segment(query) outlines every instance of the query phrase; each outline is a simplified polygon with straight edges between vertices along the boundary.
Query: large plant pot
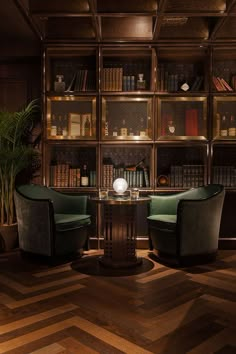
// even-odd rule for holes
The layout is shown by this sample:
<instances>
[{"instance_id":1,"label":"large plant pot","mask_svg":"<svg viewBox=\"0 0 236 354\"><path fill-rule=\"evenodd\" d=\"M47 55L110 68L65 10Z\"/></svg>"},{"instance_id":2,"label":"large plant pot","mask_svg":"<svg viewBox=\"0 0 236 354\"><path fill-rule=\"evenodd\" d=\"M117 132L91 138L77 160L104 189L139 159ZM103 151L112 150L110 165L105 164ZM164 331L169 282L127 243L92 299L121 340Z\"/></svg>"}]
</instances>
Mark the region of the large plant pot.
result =
<instances>
[{"instance_id":1,"label":"large plant pot","mask_svg":"<svg viewBox=\"0 0 236 354\"><path fill-rule=\"evenodd\" d=\"M0 226L0 252L10 251L18 246L18 230L17 223L14 223L16 224Z\"/></svg>"}]
</instances>

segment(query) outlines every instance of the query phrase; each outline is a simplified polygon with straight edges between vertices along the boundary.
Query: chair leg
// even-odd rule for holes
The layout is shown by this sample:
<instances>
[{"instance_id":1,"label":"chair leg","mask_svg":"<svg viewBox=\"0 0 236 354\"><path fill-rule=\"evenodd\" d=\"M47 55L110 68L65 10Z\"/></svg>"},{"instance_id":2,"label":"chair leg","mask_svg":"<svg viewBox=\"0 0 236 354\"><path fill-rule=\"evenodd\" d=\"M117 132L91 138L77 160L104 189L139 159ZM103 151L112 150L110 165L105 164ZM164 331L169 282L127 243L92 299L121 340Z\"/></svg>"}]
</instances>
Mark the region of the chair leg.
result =
<instances>
[{"instance_id":1,"label":"chair leg","mask_svg":"<svg viewBox=\"0 0 236 354\"><path fill-rule=\"evenodd\" d=\"M153 250L153 245L150 234L150 229L148 233L149 239L149 250L153 251L151 250Z\"/></svg>"},{"instance_id":2,"label":"chair leg","mask_svg":"<svg viewBox=\"0 0 236 354\"><path fill-rule=\"evenodd\" d=\"M88 236L85 243L83 248L85 251L89 251L90 250L89 237L90 236Z\"/></svg>"}]
</instances>

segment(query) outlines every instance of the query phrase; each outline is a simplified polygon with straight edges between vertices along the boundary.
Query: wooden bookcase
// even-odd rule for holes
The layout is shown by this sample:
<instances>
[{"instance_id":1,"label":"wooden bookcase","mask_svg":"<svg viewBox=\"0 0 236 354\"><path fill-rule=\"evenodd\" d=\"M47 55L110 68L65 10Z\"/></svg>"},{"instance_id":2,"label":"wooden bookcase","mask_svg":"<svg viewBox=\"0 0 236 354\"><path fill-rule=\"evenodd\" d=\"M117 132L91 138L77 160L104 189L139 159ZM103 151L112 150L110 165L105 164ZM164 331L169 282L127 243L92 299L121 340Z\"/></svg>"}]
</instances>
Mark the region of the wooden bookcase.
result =
<instances>
[{"instance_id":1,"label":"wooden bookcase","mask_svg":"<svg viewBox=\"0 0 236 354\"><path fill-rule=\"evenodd\" d=\"M128 179L130 187L138 187L142 195L153 193L170 193L213 182L224 184L228 193L236 193L236 127L229 127L230 116L236 117L236 98L234 80L236 73L236 49L220 47L216 49L201 47L171 47L150 45L130 46L97 44L93 46L56 44L45 47L44 78L44 183L67 193L83 193L96 194L100 187L112 188L112 182L117 177L124 177ZM91 174L89 187L80 187L78 172L86 161ZM58 75L63 76L64 90L55 91L54 83ZM218 90L215 79L224 79L231 89ZM222 115L226 115L227 125L227 136L221 134ZM147 239L147 228L143 224L140 228ZM84 127L88 117L89 128ZM76 182L72 178L73 173L77 175Z\"/></svg>"}]
</instances>

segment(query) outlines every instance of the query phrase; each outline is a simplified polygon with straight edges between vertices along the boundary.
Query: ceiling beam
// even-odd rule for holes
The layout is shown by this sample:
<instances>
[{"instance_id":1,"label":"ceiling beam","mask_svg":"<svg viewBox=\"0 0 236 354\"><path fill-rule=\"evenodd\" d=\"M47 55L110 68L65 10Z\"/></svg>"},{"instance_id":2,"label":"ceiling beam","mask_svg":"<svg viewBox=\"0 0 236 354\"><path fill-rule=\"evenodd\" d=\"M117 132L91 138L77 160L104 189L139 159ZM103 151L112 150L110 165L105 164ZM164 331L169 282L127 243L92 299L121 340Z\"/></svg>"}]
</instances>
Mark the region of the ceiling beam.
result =
<instances>
[{"instance_id":1,"label":"ceiling beam","mask_svg":"<svg viewBox=\"0 0 236 354\"><path fill-rule=\"evenodd\" d=\"M40 41L43 41L43 37L42 34L35 23L34 22L29 13L29 9L28 9L24 6L20 0L13 0L13 2L17 8L27 24L36 36Z\"/></svg>"},{"instance_id":2,"label":"ceiling beam","mask_svg":"<svg viewBox=\"0 0 236 354\"><path fill-rule=\"evenodd\" d=\"M167 0L160 0L159 5L157 16L156 16L154 25L153 34L153 40L157 40L159 36L160 33L162 20L164 16L165 9L167 4Z\"/></svg>"},{"instance_id":3,"label":"ceiling beam","mask_svg":"<svg viewBox=\"0 0 236 354\"><path fill-rule=\"evenodd\" d=\"M97 15L96 14L96 4L95 0L88 0L89 5L92 16L92 19L93 25L95 29L97 40L99 42L101 42L102 35L101 26L101 22Z\"/></svg>"},{"instance_id":4,"label":"ceiling beam","mask_svg":"<svg viewBox=\"0 0 236 354\"><path fill-rule=\"evenodd\" d=\"M227 18L228 15L233 7L236 3L236 0L231 0L231 1L228 5L227 10L226 8L225 14L226 16L218 20L213 30L212 31L209 39L212 41L216 40L216 38L217 34L224 24L226 22Z\"/></svg>"}]
</instances>

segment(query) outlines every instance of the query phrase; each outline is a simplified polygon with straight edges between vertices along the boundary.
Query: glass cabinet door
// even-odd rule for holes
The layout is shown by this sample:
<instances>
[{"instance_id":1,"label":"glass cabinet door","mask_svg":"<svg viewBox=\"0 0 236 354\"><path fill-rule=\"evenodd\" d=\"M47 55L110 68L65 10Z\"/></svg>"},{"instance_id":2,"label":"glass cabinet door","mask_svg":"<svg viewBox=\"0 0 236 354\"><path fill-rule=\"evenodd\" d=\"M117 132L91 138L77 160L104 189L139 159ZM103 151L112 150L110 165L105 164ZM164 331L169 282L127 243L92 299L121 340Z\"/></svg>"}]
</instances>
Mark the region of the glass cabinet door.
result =
<instances>
[{"instance_id":1,"label":"glass cabinet door","mask_svg":"<svg viewBox=\"0 0 236 354\"><path fill-rule=\"evenodd\" d=\"M156 146L156 166L157 188L165 188L169 189L176 188L191 188L201 186L207 183L207 167L208 146L206 143L198 142L192 143L191 145L180 142L168 143L161 143Z\"/></svg>"},{"instance_id":2,"label":"glass cabinet door","mask_svg":"<svg viewBox=\"0 0 236 354\"><path fill-rule=\"evenodd\" d=\"M50 48L47 48L46 55L47 74L46 77L46 92L50 92L53 94L63 95L68 93L76 95L81 92L85 92L86 93L94 91L95 92L97 87L96 72L96 63L97 53L95 48L82 48L78 49L71 47L54 47Z\"/></svg>"},{"instance_id":3,"label":"glass cabinet door","mask_svg":"<svg viewBox=\"0 0 236 354\"><path fill-rule=\"evenodd\" d=\"M102 91L113 92L120 92L135 91L140 92L151 91L153 87L152 81L152 77L153 63L152 65L153 50L145 48L134 49L130 48L125 50L124 49L110 48L104 48L102 52L102 69L101 84Z\"/></svg>"},{"instance_id":4,"label":"glass cabinet door","mask_svg":"<svg viewBox=\"0 0 236 354\"><path fill-rule=\"evenodd\" d=\"M203 140L207 139L207 101L206 97L176 97L168 98L158 98L158 140Z\"/></svg>"},{"instance_id":5,"label":"glass cabinet door","mask_svg":"<svg viewBox=\"0 0 236 354\"><path fill-rule=\"evenodd\" d=\"M152 140L152 98L138 98L116 97L107 97L103 98L102 105L102 140Z\"/></svg>"},{"instance_id":6,"label":"glass cabinet door","mask_svg":"<svg viewBox=\"0 0 236 354\"><path fill-rule=\"evenodd\" d=\"M229 189L234 189L235 191L236 185L236 147L235 142L229 142L214 142L212 146L212 160L211 183L218 183L223 185Z\"/></svg>"},{"instance_id":7,"label":"glass cabinet door","mask_svg":"<svg viewBox=\"0 0 236 354\"><path fill-rule=\"evenodd\" d=\"M232 140L236 139L236 96L232 97L214 97L214 103L213 107L214 109L213 116L213 139L226 140Z\"/></svg>"},{"instance_id":8,"label":"glass cabinet door","mask_svg":"<svg viewBox=\"0 0 236 354\"><path fill-rule=\"evenodd\" d=\"M68 139L89 140L96 139L96 99L88 97L69 97L49 97L47 100L47 139Z\"/></svg>"},{"instance_id":9,"label":"glass cabinet door","mask_svg":"<svg viewBox=\"0 0 236 354\"><path fill-rule=\"evenodd\" d=\"M102 162L101 169L101 179L103 187L112 188L113 183L116 178L124 178L127 180L129 188L133 187L140 188L150 188L152 185L152 178L151 174L152 168L152 149L151 145L145 145L141 144L135 145L109 145L111 144L102 146L101 153Z\"/></svg>"},{"instance_id":10,"label":"glass cabinet door","mask_svg":"<svg viewBox=\"0 0 236 354\"><path fill-rule=\"evenodd\" d=\"M56 188L75 188L84 187L81 180L83 170L84 166L86 166L88 181L88 187L96 187L97 183L97 148L94 146L84 145L73 143L73 144L66 142L68 144L59 142L55 145L54 142L50 142L47 146L47 156L45 156L46 172L46 184L51 187Z\"/></svg>"},{"instance_id":11,"label":"glass cabinet door","mask_svg":"<svg viewBox=\"0 0 236 354\"><path fill-rule=\"evenodd\" d=\"M207 53L205 48L188 47L188 48L184 47L165 47L157 49L158 68L157 73L157 87L159 92L166 92L170 93L181 92L191 93L196 92L205 91L207 85L207 80L205 80L206 66Z\"/></svg>"}]
</instances>

